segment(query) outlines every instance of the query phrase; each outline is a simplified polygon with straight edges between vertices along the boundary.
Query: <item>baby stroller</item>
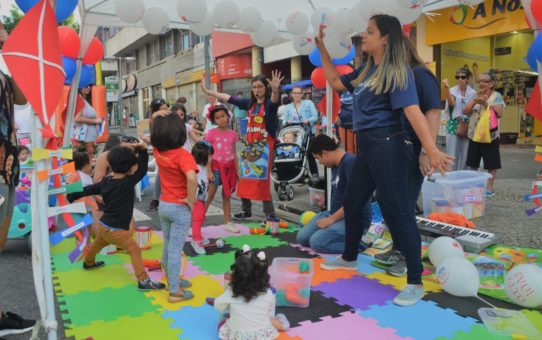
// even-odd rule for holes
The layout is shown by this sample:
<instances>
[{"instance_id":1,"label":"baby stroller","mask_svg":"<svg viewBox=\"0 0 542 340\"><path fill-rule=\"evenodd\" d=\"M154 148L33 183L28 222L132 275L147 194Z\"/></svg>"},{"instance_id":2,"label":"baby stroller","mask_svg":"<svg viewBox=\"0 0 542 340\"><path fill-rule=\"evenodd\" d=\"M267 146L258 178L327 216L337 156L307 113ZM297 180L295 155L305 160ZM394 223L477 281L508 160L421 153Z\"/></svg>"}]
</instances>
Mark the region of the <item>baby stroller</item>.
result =
<instances>
[{"instance_id":1,"label":"baby stroller","mask_svg":"<svg viewBox=\"0 0 542 340\"><path fill-rule=\"evenodd\" d=\"M310 127L304 124L298 123L284 125L279 132L277 137L278 141L275 147L275 152L274 165L271 174L271 178L280 201L293 200L295 193L291 184L298 183L304 183L309 176L307 155L309 144ZM296 138L292 143L288 137L286 142L284 139L287 135L292 136L292 133Z\"/></svg>"}]
</instances>

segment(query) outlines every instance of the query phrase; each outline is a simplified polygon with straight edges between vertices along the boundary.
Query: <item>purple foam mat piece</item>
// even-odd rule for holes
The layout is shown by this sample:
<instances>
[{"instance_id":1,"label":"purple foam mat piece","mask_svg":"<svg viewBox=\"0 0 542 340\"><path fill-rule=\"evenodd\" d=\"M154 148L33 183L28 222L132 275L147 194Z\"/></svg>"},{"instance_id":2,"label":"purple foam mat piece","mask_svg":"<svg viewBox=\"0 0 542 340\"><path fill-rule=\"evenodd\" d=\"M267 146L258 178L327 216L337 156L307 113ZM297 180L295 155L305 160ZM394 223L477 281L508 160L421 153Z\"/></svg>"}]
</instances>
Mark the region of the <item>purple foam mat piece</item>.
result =
<instances>
[{"instance_id":1,"label":"purple foam mat piece","mask_svg":"<svg viewBox=\"0 0 542 340\"><path fill-rule=\"evenodd\" d=\"M223 225L207 226L202 228L202 237L206 239L216 239L234 236L241 235L246 235L250 234L250 229L244 225L233 223L240 228L240 233L234 233L224 230ZM187 242L191 241L193 237L188 237Z\"/></svg>"},{"instance_id":2,"label":"purple foam mat piece","mask_svg":"<svg viewBox=\"0 0 542 340\"><path fill-rule=\"evenodd\" d=\"M321 318L322 321L313 323L309 321L301 322L301 326L292 328L287 332L289 336L293 337L298 336L303 339L331 339L338 338L346 340L371 339L372 340L402 340L413 339L398 336L393 328L384 328L379 326L376 320L362 317L355 313L345 312L339 317L333 318L328 316Z\"/></svg>"},{"instance_id":3,"label":"purple foam mat piece","mask_svg":"<svg viewBox=\"0 0 542 340\"><path fill-rule=\"evenodd\" d=\"M313 289L321 292L326 297L335 299L338 304L343 305L347 305L360 310L366 310L373 305L383 305L392 300L399 292L391 286L382 284L376 280L369 279L363 276L355 276L348 279L340 279L334 282L325 282L317 286L313 287Z\"/></svg>"}]
</instances>

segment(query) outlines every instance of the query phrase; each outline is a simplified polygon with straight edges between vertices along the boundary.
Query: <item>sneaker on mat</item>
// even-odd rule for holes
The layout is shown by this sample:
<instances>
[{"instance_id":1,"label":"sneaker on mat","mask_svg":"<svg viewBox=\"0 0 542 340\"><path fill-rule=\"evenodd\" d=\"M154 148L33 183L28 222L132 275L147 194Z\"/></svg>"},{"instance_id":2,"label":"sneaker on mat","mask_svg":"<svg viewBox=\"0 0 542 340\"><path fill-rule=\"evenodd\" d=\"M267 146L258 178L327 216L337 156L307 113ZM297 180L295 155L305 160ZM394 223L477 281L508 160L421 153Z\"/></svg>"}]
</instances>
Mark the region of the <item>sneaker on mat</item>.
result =
<instances>
[{"instance_id":1,"label":"sneaker on mat","mask_svg":"<svg viewBox=\"0 0 542 340\"><path fill-rule=\"evenodd\" d=\"M393 276L399 277L403 277L407 275L407 272L406 261L403 259L393 265L386 270L387 273Z\"/></svg>"},{"instance_id":2,"label":"sneaker on mat","mask_svg":"<svg viewBox=\"0 0 542 340\"><path fill-rule=\"evenodd\" d=\"M138 282L138 288L140 291L159 290L163 289L167 286L165 284L151 280L150 278L147 278L143 280Z\"/></svg>"},{"instance_id":3,"label":"sneaker on mat","mask_svg":"<svg viewBox=\"0 0 542 340\"><path fill-rule=\"evenodd\" d=\"M290 328L290 323L285 315L281 313L275 315L276 320L280 323L282 327L282 331L288 331Z\"/></svg>"},{"instance_id":4,"label":"sneaker on mat","mask_svg":"<svg viewBox=\"0 0 542 340\"><path fill-rule=\"evenodd\" d=\"M0 336L26 333L32 330L36 323L36 320L30 320L24 319L20 316L14 313L7 312L0 315Z\"/></svg>"},{"instance_id":5,"label":"sneaker on mat","mask_svg":"<svg viewBox=\"0 0 542 340\"><path fill-rule=\"evenodd\" d=\"M174 294L170 293L168 297L168 302L171 303L181 302L187 300L191 299L195 296L194 295L191 291L185 290Z\"/></svg>"},{"instance_id":6,"label":"sneaker on mat","mask_svg":"<svg viewBox=\"0 0 542 340\"><path fill-rule=\"evenodd\" d=\"M83 268L86 270L90 270L97 269L104 266L105 265L104 261L95 261L95 263L91 265L87 265L86 263L83 263Z\"/></svg>"},{"instance_id":7,"label":"sneaker on mat","mask_svg":"<svg viewBox=\"0 0 542 340\"><path fill-rule=\"evenodd\" d=\"M233 218L236 220L238 220L242 221L250 219L252 216L251 212L247 212L243 210L241 210L241 211L233 215Z\"/></svg>"},{"instance_id":8,"label":"sneaker on mat","mask_svg":"<svg viewBox=\"0 0 542 340\"><path fill-rule=\"evenodd\" d=\"M408 306L413 305L423 298L424 294L425 294L423 286L419 285L407 284L403 289L393 300L396 305L403 306Z\"/></svg>"},{"instance_id":9,"label":"sneaker on mat","mask_svg":"<svg viewBox=\"0 0 542 340\"><path fill-rule=\"evenodd\" d=\"M358 264L357 260L353 261L346 261L341 257L343 256L338 256L334 258L326 261L320 264L320 268L327 270L338 270L340 269L357 271L358 268Z\"/></svg>"},{"instance_id":10,"label":"sneaker on mat","mask_svg":"<svg viewBox=\"0 0 542 340\"><path fill-rule=\"evenodd\" d=\"M389 265L393 265L400 261L401 259L401 254L398 250L392 249L388 251L383 253L377 254L374 257L376 261L382 264Z\"/></svg>"},{"instance_id":11,"label":"sneaker on mat","mask_svg":"<svg viewBox=\"0 0 542 340\"><path fill-rule=\"evenodd\" d=\"M239 233L240 231L239 227L232 223L232 222L228 222L230 223L225 224L223 228L225 230L234 233Z\"/></svg>"},{"instance_id":12,"label":"sneaker on mat","mask_svg":"<svg viewBox=\"0 0 542 340\"><path fill-rule=\"evenodd\" d=\"M197 241L192 240L191 242L190 240L190 245L191 245L195 253L199 255L205 255L206 253L206 251L202 244L201 244Z\"/></svg>"},{"instance_id":13,"label":"sneaker on mat","mask_svg":"<svg viewBox=\"0 0 542 340\"><path fill-rule=\"evenodd\" d=\"M180 288L188 288L192 287L192 286L191 282L185 279L180 278L179 280L179 284Z\"/></svg>"},{"instance_id":14,"label":"sneaker on mat","mask_svg":"<svg viewBox=\"0 0 542 340\"><path fill-rule=\"evenodd\" d=\"M149 205L146 209L146 211L152 212L150 211L157 211L158 209L159 204L159 200L153 200L149 203Z\"/></svg>"}]
</instances>

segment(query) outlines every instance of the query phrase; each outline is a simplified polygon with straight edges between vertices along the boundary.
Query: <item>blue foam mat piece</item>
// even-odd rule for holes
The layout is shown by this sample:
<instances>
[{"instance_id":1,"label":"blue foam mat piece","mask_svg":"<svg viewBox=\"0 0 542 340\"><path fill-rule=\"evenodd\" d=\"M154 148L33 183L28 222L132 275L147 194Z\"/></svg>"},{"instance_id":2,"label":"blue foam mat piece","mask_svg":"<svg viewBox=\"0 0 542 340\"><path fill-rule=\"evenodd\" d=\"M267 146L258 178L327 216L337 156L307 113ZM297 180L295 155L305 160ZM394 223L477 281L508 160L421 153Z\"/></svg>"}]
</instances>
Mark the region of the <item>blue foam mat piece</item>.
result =
<instances>
[{"instance_id":1,"label":"blue foam mat piece","mask_svg":"<svg viewBox=\"0 0 542 340\"><path fill-rule=\"evenodd\" d=\"M369 275L374 273L383 272L384 272L384 270L375 266L371 265L371 262L374 261L374 257L364 254L359 254L358 257L358 272L359 272L365 275Z\"/></svg>"},{"instance_id":2,"label":"blue foam mat piece","mask_svg":"<svg viewBox=\"0 0 542 340\"><path fill-rule=\"evenodd\" d=\"M410 337L417 340L432 340L439 337L453 338L458 330L466 332L470 331L471 327L477 323L475 319L458 315L454 310L440 308L432 301L427 301L421 300L412 306L404 307L397 306L390 302L382 306L373 306L369 309L364 311L359 310L357 311L361 316L378 320L379 326L392 328L396 330L396 334L403 337Z\"/></svg>"},{"instance_id":3,"label":"blue foam mat piece","mask_svg":"<svg viewBox=\"0 0 542 340\"><path fill-rule=\"evenodd\" d=\"M203 340L208 339L217 339L218 337L219 312L215 310L212 306L207 305L203 305L198 307L186 306L176 311L166 311L162 316L167 319L173 319L173 323L170 325L174 328L179 328L183 331L179 336L180 339L199 339Z\"/></svg>"}]
</instances>

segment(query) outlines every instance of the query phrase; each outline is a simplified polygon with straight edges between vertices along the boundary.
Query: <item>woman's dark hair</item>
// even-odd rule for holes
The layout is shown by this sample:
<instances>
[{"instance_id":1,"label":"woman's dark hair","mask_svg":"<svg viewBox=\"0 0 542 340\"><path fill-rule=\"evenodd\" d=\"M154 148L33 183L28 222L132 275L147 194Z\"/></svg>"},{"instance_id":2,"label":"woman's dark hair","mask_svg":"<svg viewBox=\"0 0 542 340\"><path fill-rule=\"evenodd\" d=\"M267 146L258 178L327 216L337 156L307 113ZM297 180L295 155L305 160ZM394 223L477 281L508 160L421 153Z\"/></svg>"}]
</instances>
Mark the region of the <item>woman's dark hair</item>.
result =
<instances>
[{"instance_id":1,"label":"woman's dark hair","mask_svg":"<svg viewBox=\"0 0 542 340\"><path fill-rule=\"evenodd\" d=\"M87 102L89 102L91 101L92 91L92 84L90 84L86 86L78 89L78 94L82 96ZM87 87L90 87L91 91L87 95L83 94L82 90Z\"/></svg>"},{"instance_id":2,"label":"woman's dark hair","mask_svg":"<svg viewBox=\"0 0 542 340\"><path fill-rule=\"evenodd\" d=\"M112 171L118 173L125 174L129 172L133 165L137 164L137 159L135 154L133 150L129 147L119 145L110 150L107 156L107 160L109 164Z\"/></svg>"},{"instance_id":3,"label":"woman's dark hair","mask_svg":"<svg viewBox=\"0 0 542 340\"><path fill-rule=\"evenodd\" d=\"M90 154L86 152L73 151L73 157L74 165L76 170L80 170L85 166L89 164L90 164Z\"/></svg>"},{"instance_id":4,"label":"woman's dark hair","mask_svg":"<svg viewBox=\"0 0 542 340\"><path fill-rule=\"evenodd\" d=\"M173 113L177 113L178 110L180 110L184 113L183 120L185 123L187 120L187 112L185 107L183 104L177 103L171 107L171 110Z\"/></svg>"},{"instance_id":5,"label":"woman's dark hair","mask_svg":"<svg viewBox=\"0 0 542 340\"><path fill-rule=\"evenodd\" d=\"M263 103L264 105L271 96L271 90L269 86L269 82L268 78L264 75L260 75L253 77L251 81L251 85L258 81L262 82L266 89L264 98ZM251 91L251 94L250 107L253 107L257 102L257 100L255 96L253 91Z\"/></svg>"},{"instance_id":6,"label":"woman's dark hair","mask_svg":"<svg viewBox=\"0 0 542 340\"><path fill-rule=\"evenodd\" d=\"M260 260L254 251L243 252L243 250L237 250L235 254L235 261L231 268L232 273L231 277L230 286L233 293L233 297L243 297L247 303L260 294L266 292L270 287L270 276L268 272L269 263L267 259Z\"/></svg>"},{"instance_id":7,"label":"woman's dark hair","mask_svg":"<svg viewBox=\"0 0 542 340\"><path fill-rule=\"evenodd\" d=\"M468 79L470 78L472 74L470 70L467 68L461 67L463 68L460 68L456 70L456 74L464 74L467 78Z\"/></svg>"},{"instance_id":8,"label":"woman's dark hair","mask_svg":"<svg viewBox=\"0 0 542 340\"><path fill-rule=\"evenodd\" d=\"M27 146L23 145L18 145L17 148L17 154L19 154L23 151L28 151L26 152L30 153L30 149Z\"/></svg>"},{"instance_id":9,"label":"woman's dark hair","mask_svg":"<svg viewBox=\"0 0 542 340\"><path fill-rule=\"evenodd\" d=\"M121 140L118 136L114 135L110 135L108 138L108 139L105 144L103 152L104 151L108 151L112 149L114 147L120 145L121 141Z\"/></svg>"},{"instance_id":10,"label":"woman's dark hair","mask_svg":"<svg viewBox=\"0 0 542 340\"><path fill-rule=\"evenodd\" d=\"M160 107L165 104L167 104L165 100L161 98L156 98L152 100L150 104L151 114L160 110Z\"/></svg>"},{"instance_id":11,"label":"woman's dark hair","mask_svg":"<svg viewBox=\"0 0 542 340\"><path fill-rule=\"evenodd\" d=\"M214 154L214 150L211 144L205 141L201 141L193 145L191 152L197 164L204 166L207 166L209 158L209 155L213 155Z\"/></svg>"},{"instance_id":12,"label":"woman's dark hair","mask_svg":"<svg viewBox=\"0 0 542 340\"><path fill-rule=\"evenodd\" d=\"M224 111L229 118L229 112L228 108L225 105L219 104L216 105L214 105L209 113L209 120L214 124L216 124L215 120L215 116L217 112L222 111Z\"/></svg>"},{"instance_id":13,"label":"woman's dark hair","mask_svg":"<svg viewBox=\"0 0 542 340\"><path fill-rule=\"evenodd\" d=\"M164 116L156 116L151 127L151 144L160 151L165 151L182 147L185 143L187 138L186 127L184 123L179 116L180 115L170 113Z\"/></svg>"},{"instance_id":14,"label":"woman's dark hair","mask_svg":"<svg viewBox=\"0 0 542 340\"><path fill-rule=\"evenodd\" d=\"M315 137L314 137L309 146L308 152L315 155L322 155L324 150L325 151L333 151L338 149L338 146L336 142L330 137L326 135L322 134L319 135Z\"/></svg>"}]
</instances>

